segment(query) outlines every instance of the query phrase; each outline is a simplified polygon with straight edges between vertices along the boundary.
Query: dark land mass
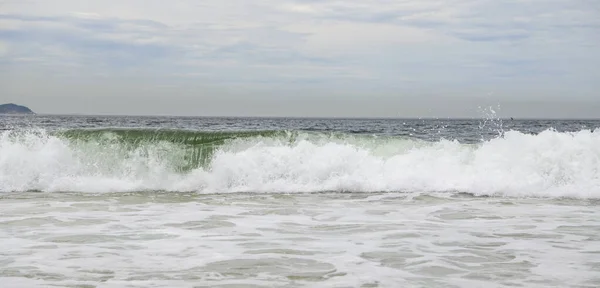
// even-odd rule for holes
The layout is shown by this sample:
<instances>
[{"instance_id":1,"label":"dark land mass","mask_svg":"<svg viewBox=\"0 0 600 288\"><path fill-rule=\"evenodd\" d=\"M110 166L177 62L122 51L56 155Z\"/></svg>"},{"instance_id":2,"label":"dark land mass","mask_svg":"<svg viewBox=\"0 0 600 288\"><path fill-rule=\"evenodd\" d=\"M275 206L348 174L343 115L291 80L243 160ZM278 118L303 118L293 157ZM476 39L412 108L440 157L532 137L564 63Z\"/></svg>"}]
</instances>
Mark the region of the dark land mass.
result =
<instances>
[{"instance_id":1,"label":"dark land mass","mask_svg":"<svg viewBox=\"0 0 600 288\"><path fill-rule=\"evenodd\" d=\"M0 114L35 114L34 112L27 107L10 103L8 104L0 104Z\"/></svg>"}]
</instances>

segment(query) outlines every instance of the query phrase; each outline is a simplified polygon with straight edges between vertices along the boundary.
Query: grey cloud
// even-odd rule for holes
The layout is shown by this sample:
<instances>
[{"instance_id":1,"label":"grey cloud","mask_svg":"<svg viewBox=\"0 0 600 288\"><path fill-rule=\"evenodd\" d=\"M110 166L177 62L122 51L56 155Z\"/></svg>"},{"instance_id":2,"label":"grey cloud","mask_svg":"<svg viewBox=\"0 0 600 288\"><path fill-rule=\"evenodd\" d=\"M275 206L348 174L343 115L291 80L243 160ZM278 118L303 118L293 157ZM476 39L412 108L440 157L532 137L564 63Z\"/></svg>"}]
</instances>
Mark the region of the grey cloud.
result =
<instances>
[{"instance_id":1,"label":"grey cloud","mask_svg":"<svg viewBox=\"0 0 600 288\"><path fill-rule=\"evenodd\" d=\"M65 61L67 57L80 57L85 60L84 65L95 65L115 70L137 66L146 67L151 64L166 60L162 68L175 69L184 67L195 68L191 64L196 63L196 68L210 62L225 60L233 60L242 65L295 65L299 64L312 65L333 64L328 59L307 55L294 49L294 43L304 35L297 33L286 32L271 28L233 29L215 29L199 23L185 30L176 29L155 21L100 19L81 19L74 17L35 17L19 15L1 15L0 19L20 20L26 22L21 29L0 30L0 40L8 41L17 47L29 47L22 49L14 49L13 59L28 57L49 58L44 53L43 47L49 45L57 45L77 55L51 55L56 62ZM157 36L163 37L162 41L151 42L143 40ZM59 27L49 26L37 22L67 24ZM261 43L273 36L275 40L266 44ZM38 51L31 51L32 47L38 47ZM43 45L29 45L36 42ZM235 41L227 41L228 36Z\"/></svg>"},{"instance_id":2,"label":"grey cloud","mask_svg":"<svg viewBox=\"0 0 600 288\"><path fill-rule=\"evenodd\" d=\"M131 11L100 10L97 15L78 16L65 3L63 8L52 8L53 14L37 8L36 15L25 9L0 16L0 21L15 24L0 28L0 102L26 100L44 104L43 112L127 113L212 114L247 115L272 113L271 105L288 107L275 111L283 115L313 115L327 113L362 116L401 112L419 116L467 113L484 102L492 104L510 103L511 110L524 112L518 106L519 101L542 101L550 99L597 103L600 38L596 37L600 21L597 1L493 1L489 0L417 1L258 1L203 1L200 8L198 2L183 0L187 11L173 13L171 2L162 2L149 13L145 14L144 2L129 1ZM547 104L548 113L559 113L562 104ZM113 3L94 2L96 8ZM491 92L495 95L489 99L480 97ZM126 105L127 100L145 105Z\"/></svg>"},{"instance_id":3,"label":"grey cloud","mask_svg":"<svg viewBox=\"0 0 600 288\"><path fill-rule=\"evenodd\" d=\"M22 58L37 58L44 62L59 63L67 61L76 62L82 66L106 67L113 69L131 68L137 66L146 66L154 62L163 60L176 54L176 50L172 47L158 43L142 43L103 37L98 37L99 31L110 34L120 31L108 23L102 22L92 25L88 22L83 25L75 26L84 30L73 30L31 25L18 30L0 30L0 40L6 41L14 47L11 58L17 61ZM55 46L62 51L48 49ZM61 22L63 19L53 19L50 21ZM73 23L72 19L67 19L70 23ZM144 37L138 32L138 37Z\"/></svg>"}]
</instances>

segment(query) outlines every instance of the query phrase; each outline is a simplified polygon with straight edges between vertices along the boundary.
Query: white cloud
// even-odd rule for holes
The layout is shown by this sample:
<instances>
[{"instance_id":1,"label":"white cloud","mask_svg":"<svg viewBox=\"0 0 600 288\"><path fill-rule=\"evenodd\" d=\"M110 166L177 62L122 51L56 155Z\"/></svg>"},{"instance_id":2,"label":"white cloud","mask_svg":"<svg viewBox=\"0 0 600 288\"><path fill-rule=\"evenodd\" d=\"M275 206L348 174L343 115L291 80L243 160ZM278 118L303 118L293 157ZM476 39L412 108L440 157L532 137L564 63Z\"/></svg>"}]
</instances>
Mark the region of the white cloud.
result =
<instances>
[{"instance_id":1,"label":"white cloud","mask_svg":"<svg viewBox=\"0 0 600 288\"><path fill-rule=\"evenodd\" d=\"M304 47L315 53L340 54L345 55L357 52L363 54L366 52L373 53L377 53L380 48L423 43L440 44L451 39L434 31L412 27L400 26L384 23L360 23L344 21L332 21L325 25L305 24L303 23L287 27L288 31L306 34Z\"/></svg>"}]
</instances>

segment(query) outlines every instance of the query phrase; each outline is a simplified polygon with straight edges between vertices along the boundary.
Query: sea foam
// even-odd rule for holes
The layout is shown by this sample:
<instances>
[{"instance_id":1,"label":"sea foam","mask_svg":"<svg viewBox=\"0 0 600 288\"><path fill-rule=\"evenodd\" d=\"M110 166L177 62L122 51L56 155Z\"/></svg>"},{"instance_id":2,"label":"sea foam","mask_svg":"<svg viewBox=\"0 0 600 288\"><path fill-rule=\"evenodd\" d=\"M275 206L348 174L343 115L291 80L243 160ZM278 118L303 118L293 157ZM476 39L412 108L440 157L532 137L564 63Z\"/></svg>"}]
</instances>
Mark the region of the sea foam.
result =
<instances>
[{"instance_id":1,"label":"sea foam","mask_svg":"<svg viewBox=\"0 0 600 288\"><path fill-rule=\"evenodd\" d=\"M448 140L429 142L399 137L360 136L348 134L288 133L237 136L233 133L217 142L202 141L191 143L170 138L144 137L145 140L123 141L123 134L105 131L93 137L76 138L39 131L5 131L0 136L0 191L89 192L124 192L156 190L207 193L227 193L242 192L265 193L346 192L463 192L481 195L516 197L547 197L600 198L600 133L587 130L566 133L549 130L534 135L508 130L500 137L476 144L466 144ZM204 157L206 161L197 160Z\"/></svg>"}]
</instances>

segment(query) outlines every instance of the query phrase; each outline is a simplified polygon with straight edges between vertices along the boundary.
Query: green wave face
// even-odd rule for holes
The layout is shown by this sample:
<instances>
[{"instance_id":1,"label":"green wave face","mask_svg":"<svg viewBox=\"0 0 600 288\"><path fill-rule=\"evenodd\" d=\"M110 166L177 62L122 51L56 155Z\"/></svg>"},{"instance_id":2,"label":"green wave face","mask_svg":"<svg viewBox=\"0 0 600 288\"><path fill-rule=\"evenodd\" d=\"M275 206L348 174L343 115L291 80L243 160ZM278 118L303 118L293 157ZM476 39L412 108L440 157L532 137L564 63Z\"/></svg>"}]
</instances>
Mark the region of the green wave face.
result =
<instances>
[{"instance_id":1,"label":"green wave face","mask_svg":"<svg viewBox=\"0 0 600 288\"><path fill-rule=\"evenodd\" d=\"M65 130L53 134L60 139L67 140L73 150L82 153L88 153L86 158L90 158L89 152L105 158L92 157L103 162L116 164L119 159L136 157L155 160L170 164L175 171L183 172L209 165L214 152L227 143L244 139L255 138L279 139L289 141L294 139L293 133L282 131L254 131L232 132L205 132L181 130L122 129L100 129L96 130Z\"/></svg>"},{"instance_id":2,"label":"green wave face","mask_svg":"<svg viewBox=\"0 0 600 288\"><path fill-rule=\"evenodd\" d=\"M239 152L256 145L268 145L277 147L295 145L303 141L319 145L341 144L368 150L374 155L386 157L403 153L413 148L428 145L423 141L399 137L387 137L368 135L356 135L333 132L275 131L251 131L209 132L182 130L143 129L111 129L83 130L68 130L54 133L54 136L69 143L71 150L83 154L77 155L79 159L88 159L92 166L105 166L105 170L111 170L110 163L131 163L122 160L137 158L140 162L157 161L164 167L179 172L186 172L200 167L210 168L212 158L217 151L232 151ZM156 166L151 163L146 164L150 166Z\"/></svg>"},{"instance_id":3,"label":"green wave face","mask_svg":"<svg viewBox=\"0 0 600 288\"><path fill-rule=\"evenodd\" d=\"M341 148L364 152L383 159L404 153L411 149L429 144L421 141L399 137L385 137L370 135L356 135L332 132L276 131L251 131L209 132L182 130L144 129L77 129L54 132L47 132L43 130L14 130L0 134L0 149L6 151L14 151L15 155L10 157L11 165L6 166L22 165L28 169L31 177L25 177L37 184L22 184L27 187L45 186L39 181L63 181L55 179L60 175L65 179L76 179L72 175L78 175L77 181L85 181L83 177L103 177L107 179L142 179L151 188L153 179L182 176L199 169L209 172L214 169L215 161L221 153L228 157L236 157L254 153L258 149L267 149L265 153L279 153L287 149L313 149L320 146L327 150ZM233 166L253 163L232 163ZM263 165L257 162L258 167Z\"/></svg>"}]
</instances>

